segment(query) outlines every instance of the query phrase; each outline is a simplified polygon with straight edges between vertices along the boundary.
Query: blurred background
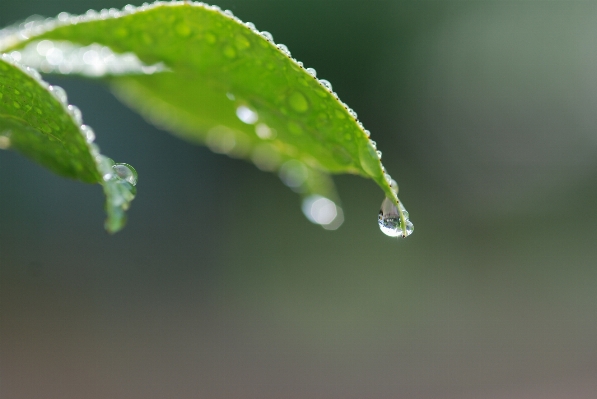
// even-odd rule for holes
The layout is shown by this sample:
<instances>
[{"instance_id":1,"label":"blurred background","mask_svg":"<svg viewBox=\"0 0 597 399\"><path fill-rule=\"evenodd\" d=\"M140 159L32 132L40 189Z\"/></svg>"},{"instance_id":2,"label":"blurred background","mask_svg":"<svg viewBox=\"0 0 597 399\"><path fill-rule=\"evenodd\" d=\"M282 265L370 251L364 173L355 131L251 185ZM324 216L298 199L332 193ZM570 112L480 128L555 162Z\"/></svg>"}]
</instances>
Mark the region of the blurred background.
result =
<instances>
[{"instance_id":1,"label":"blurred background","mask_svg":"<svg viewBox=\"0 0 597 399\"><path fill-rule=\"evenodd\" d=\"M0 397L9 399L298 398L456 398L463 399L596 398L597 383L597 3L574 1L473 1L219 0L218 5L270 32L322 78L329 79L342 100L356 110L384 154L384 164L400 186L400 194L416 227L414 235L400 242L382 235L377 226L377 213L384 195L373 182L354 176L335 177L347 219L339 231L325 231L302 217L299 198L273 175L261 172L249 163L214 154L154 128L119 103L102 83L53 77L47 79L64 87L96 132L102 151L118 161L131 163L139 171L138 198L134 201L125 230L111 237L104 232L102 188L61 179L13 152L0 152ZM46 16L126 5L118 0L19 0L0 3L0 27L36 14Z\"/></svg>"}]
</instances>

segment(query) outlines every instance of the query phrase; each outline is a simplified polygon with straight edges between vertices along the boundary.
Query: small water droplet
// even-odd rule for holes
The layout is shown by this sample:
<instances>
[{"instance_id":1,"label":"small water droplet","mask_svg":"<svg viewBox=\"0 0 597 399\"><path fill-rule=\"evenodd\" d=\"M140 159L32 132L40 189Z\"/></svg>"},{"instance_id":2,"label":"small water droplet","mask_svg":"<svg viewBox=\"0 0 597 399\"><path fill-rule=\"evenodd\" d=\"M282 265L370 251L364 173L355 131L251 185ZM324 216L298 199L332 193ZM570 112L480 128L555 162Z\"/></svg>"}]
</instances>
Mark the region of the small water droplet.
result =
<instances>
[{"instance_id":1,"label":"small water droplet","mask_svg":"<svg viewBox=\"0 0 597 399\"><path fill-rule=\"evenodd\" d=\"M232 11L227 9L227 10L224 11L224 14L231 17L234 17L234 15Z\"/></svg>"},{"instance_id":2,"label":"small water droplet","mask_svg":"<svg viewBox=\"0 0 597 399\"><path fill-rule=\"evenodd\" d=\"M257 122L258 118L258 114L247 106L242 105L237 108L236 113L237 117L243 122L247 124L253 124Z\"/></svg>"},{"instance_id":3,"label":"small water droplet","mask_svg":"<svg viewBox=\"0 0 597 399\"><path fill-rule=\"evenodd\" d=\"M311 76L316 77L317 73L315 69L313 68L306 68L306 72L310 74Z\"/></svg>"},{"instance_id":4,"label":"small water droplet","mask_svg":"<svg viewBox=\"0 0 597 399\"><path fill-rule=\"evenodd\" d=\"M293 110L297 112L302 113L308 110L309 108L309 103L307 99L301 92L297 91L295 91L289 96L288 101Z\"/></svg>"},{"instance_id":5,"label":"small water droplet","mask_svg":"<svg viewBox=\"0 0 597 399\"><path fill-rule=\"evenodd\" d=\"M393 179L390 178L390 187L395 194L398 195L399 189L397 182Z\"/></svg>"},{"instance_id":6,"label":"small water droplet","mask_svg":"<svg viewBox=\"0 0 597 399\"><path fill-rule=\"evenodd\" d=\"M256 31L256 29L255 25L251 22L247 22L246 24L245 22L245 26L246 26L250 29L254 31L255 29Z\"/></svg>"},{"instance_id":7,"label":"small water droplet","mask_svg":"<svg viewBox=\"0 0 597 399\"><path fill-rule=\"evenodd\" d=\"M376 153L379 159L383 158L382 157L382 152L378 150L377 152L376 150Z\"/></svg>"},{"instance_id":8,"label":"small water droplet","mask_svg":"<svg viewBox=\"0 0 597 399\"><path fill-rule=\"evenodd\" d=\"M357 114L353 109L349 108L348 107L348 111L351 116L356 119L357 118Z\"/></svg>"},{"instance_id":9,"label":"small water droplet","mask_svg":"<svg viewBox=\"0 0 597 399\"><path fill-rule=\"evenodd\" d=\"M365 135L368 137L370 137L371 134L369 130L364 130Z\"/></svg>"},{"instance_id":10,"label":"small water droplet","mask_svg":"<svg viewBox=\"0 0 597 399\"><path fill-rule=\"evenodd\" d=\"M65 105L69 102L68 101L67 95L63 88L62 87L53 85L49 87L50 92L54 95L55 98Z\"/></svg>"},{"instance_id":11,"label":"small water droplet","mask_svg":"<svg viewBox=\"0 0 597 399\"><path fill-rule=\"evenodd\" d=\"M42 78L38 71L32 68L28 67L26 67L26 72L37 81L41 81L42 79Z\"/></svg>"},{"instance_id":12,"label":"small water droplet","mask_svg":"<svg viewBox=\"0 0 597 399\"><path fill-rule=\"evenodd\" d=\"M79 127L82 123L82 113L79 108L73 105L68 105L67 109L70 114L73 118Z\"/></svg>"},{"instance_id":13,"label":"small water droplet","mask_svg":"<svg viewBox=\"0 0 597 399\"><path fill-rule=\"evenodd\" d=\"M277 46L282 52L288 56L291 56L291 54L287 46L283 44L278 44Z\"/></svg>"},{"instance_id":14,"label":"small water droplet","mask_svg":"<svg viewBox=\"0 0 597 399\"><path fill-rule=\"evenodd\" d=\"M405 220L405 232L403 232L400 222L400 212L392 200L386 197L382 203L378 218L378 223L381 231L385 234L392 237L408 237L414 230L414 226L408 218L410 216L401 203L399 203L400 209Z\"/></svg>"},{"instance_id":15,"label":"small water droplet","mask_svg":"<svg viewBox=\"0 0 597 399\"><path fill-rule=\"evenodd\" d=\"M319 82L330 91L332 91L332 87L331 83L327 80L323 79L320 79Z\"/></svg>"},{"instance_id":16,"label":"small water droplet","mask_svg":"<svg viewBox=\"0 0 597 399\"><path fill-rule=\"evenodd\" d=\"M112 168L117 176L119 178L126 181L132 185L135 186L137 182L138 178L137 172L131 165L124 163L118 163L114 165L113 164Z\"/></svg>"},{"instance_id":17,"label":"small water droplet","mask_svg":"<svg viewBox=\"0 0 597 399\"><path fill-rule=\"evenodd\" d=\"M397 208L394 204L392 200L385 198L382 203L378 218L378 223L381 231L385 234L391 237L397 237L403 235L400 227L400 218L399 213Z\"/></svg>"},{"instance_id":18,"label":"small water droplet","mask_svg":"<svg viewBox=\"0 0 597 399\"><path fill-rule=\"evenodd\" d=\"M267 40L271 42L273 42L274 41L273 36L270 32L264 31L263 31L260 33L262 37L263 37Z\"/></svg>"},{"instance_id":19,"label":"small water droplet","mask_svg":"<svg viewBox=\"0 0 597 399\"><path fill-rule=\"evenodd\" d=\"M95 139L95 134L92 128L87 125L82 125L80 129L83 134L85 138L87 143L92 143Z\"/></svg>"}]
</instances>

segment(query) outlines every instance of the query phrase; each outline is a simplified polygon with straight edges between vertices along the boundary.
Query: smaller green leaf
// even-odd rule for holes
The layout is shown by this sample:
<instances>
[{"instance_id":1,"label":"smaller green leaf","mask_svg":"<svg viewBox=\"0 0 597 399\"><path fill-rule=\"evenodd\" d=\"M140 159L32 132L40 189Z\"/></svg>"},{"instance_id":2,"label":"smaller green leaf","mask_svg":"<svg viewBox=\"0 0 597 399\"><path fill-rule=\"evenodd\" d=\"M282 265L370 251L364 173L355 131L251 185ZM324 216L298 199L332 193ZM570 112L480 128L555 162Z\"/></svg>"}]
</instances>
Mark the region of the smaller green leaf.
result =
<instances>
[{"instance_id":1,"label":"smaller green leaf","mask_svg":"<svg viewBox=\"0 0 597 399\"><path fill-rule=\"evenodd\" d=\"M7 53L0 56L0 149L14 149L59 175L79 180L88 183L101 183L106 197L106 211L108 215L105 226L108 231L113 233L121 229L125 223L125 211L135 197L137 174L131 166L126 164L116 164L110 159L100 154L97 145L93 144L96 135L89 126L83 125L81 111L75 106L68 104L66 94L62 88L45 83L36 70L19 65Z\"/></svg>"}]
</instances>

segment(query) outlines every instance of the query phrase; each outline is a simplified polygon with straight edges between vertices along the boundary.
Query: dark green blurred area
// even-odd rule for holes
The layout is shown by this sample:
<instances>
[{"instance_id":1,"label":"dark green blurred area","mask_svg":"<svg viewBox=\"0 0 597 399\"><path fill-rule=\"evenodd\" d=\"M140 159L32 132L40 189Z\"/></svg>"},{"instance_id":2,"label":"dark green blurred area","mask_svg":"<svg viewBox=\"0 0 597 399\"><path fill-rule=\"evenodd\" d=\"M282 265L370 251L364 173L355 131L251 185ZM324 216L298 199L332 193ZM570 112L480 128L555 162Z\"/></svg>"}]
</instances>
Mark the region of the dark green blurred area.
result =
<instances>
[{"instance_id":1,"label":"dark green blurred area","mask_svg":"<svg viewBox=\"0 0 597 399\"><path fill-rule=\"evenodd\" d=\"M134 165L139 173L138 196L130 210L128 228L113 237L104 233L101 188L60 179L13 152L0 152L0 398L594 398L597 387L597 110L597 4L589 2L556 2L230 1L217 3L287 45L294 56L332 82L341 99L355 109L384 154L384 164L400 185L400 192L416 228L411 238L397 242L378 231L376 217L383 195L373 182L349 175L336 178L347 222L333 233L310 224L300 213L300 199L273 175L261 172L250 164L210 153L154 128L118 103L104 86L88 81L51 77L47 79L64 87L96 132L101 149L116 160ZM35 13L51 17L62 11L81 13L90 8L123 7L125 1L29 1L0 3L0 27Z\"/></svg>"}]
</instances>

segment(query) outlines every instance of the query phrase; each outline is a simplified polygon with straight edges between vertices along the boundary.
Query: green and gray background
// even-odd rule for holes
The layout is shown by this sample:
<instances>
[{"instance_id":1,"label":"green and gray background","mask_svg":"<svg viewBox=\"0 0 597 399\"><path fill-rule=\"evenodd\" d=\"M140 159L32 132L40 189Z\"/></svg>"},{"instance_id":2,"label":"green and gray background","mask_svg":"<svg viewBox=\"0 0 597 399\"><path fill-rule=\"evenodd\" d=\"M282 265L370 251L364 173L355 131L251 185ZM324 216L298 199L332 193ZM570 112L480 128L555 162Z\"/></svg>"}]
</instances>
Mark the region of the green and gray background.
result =
<instances>
[{"instance_id":1,"label":"green and gray background","mask_svg":"<svg viewBox=\"0 0 597 399\"><path fill-rule=\"evenodd\" d=\"M222 0L217 3L287 45L297 59L316 70L357 113L384 154L384 164L400 186L400 194L416 227L414 235L400 242L386 237L377 228L377 212L384 195L373 182L354 176L335 177L347 221L333 233L307 222L300 210L300 198L271 174L263 173L249 163L217 155L154 128L119 103L102 83L54 77L47 80L64 87L96 132L101 149L116 160L134 165L140 174L139 193L130 210L128 227L113 237L104 233L101 188L59 178L15 153L0 151L0 398L12 399L308 398L313 399L516 399L595 398L597 381L597 3L577 1L462 1ZM47 16L126 5L118 0L25 0L0 2L0 27L36 14Z\"/></svg>"}]
</instances>

